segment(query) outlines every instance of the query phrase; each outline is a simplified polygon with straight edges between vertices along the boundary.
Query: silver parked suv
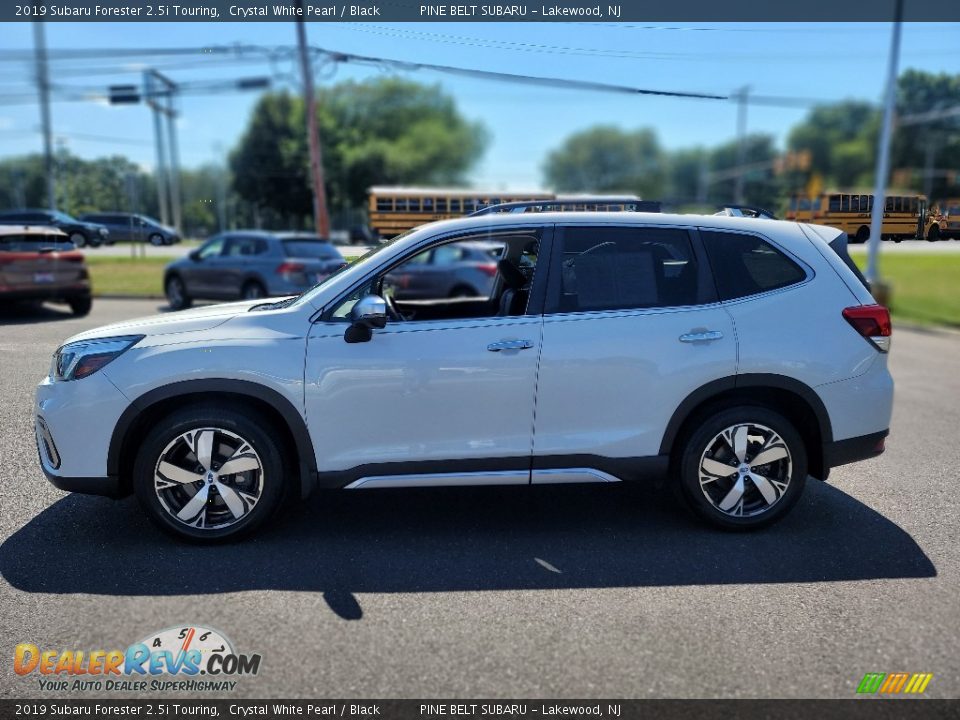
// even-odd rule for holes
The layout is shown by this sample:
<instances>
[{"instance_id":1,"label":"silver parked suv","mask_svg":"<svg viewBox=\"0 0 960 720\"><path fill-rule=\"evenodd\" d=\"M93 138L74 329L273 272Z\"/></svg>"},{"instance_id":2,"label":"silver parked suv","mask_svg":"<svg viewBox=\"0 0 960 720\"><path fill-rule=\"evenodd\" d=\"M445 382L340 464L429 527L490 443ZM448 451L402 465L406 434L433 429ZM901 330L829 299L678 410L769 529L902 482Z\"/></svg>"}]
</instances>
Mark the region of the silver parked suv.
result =
<instances>
[{"instance_id":1,"label":"silver parked suv","mask_svg":"<svg viewBox=\"0 0 960 720\"><path fill-rule=\"evenodd\" d=\"M116 496L134 492L147 513L161 528L184 538L210 542L245 534L316 488L372 489L451 485L497 485L637 481L666 476L692 510L711 524L732 529L757 528L783 517L798 500L809 476L825 480L832 467L881 454L891 415L893 385L886 363L892 332L888 311L877 304L846 253L846 236L826 227L751 218L633 213L545 212L483 215L425 225L395 239L297 296L271 302L258 299L129 321L81 333L60 346L37 393L36 431L41 463L51 482L63 489ZM426 254L465 242L501 246L489 295L408 299L394 294L392 282Z\"/></svg>"}]
</instances>

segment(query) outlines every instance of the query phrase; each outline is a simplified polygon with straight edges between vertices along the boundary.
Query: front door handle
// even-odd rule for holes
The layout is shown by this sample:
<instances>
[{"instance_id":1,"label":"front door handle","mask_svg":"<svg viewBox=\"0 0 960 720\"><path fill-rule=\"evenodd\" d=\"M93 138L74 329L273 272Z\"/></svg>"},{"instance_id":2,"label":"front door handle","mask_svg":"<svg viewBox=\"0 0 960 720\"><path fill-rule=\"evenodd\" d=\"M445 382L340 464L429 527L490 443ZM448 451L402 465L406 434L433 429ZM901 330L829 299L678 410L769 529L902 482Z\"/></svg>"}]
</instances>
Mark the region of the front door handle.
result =
<instances>
[{"instance_id":1,"label":"front door handle","mask_svg":"<svg viewBox=\"0 0 960 720\"><path fill-rule=\"evenodd\" d=\"M723 333L720 331L703 331L684 334L679 337L679 341L687 343L706 342L722 339Z\"/></svg>"},{"instance_id":2,"label":"front door handle","mask_svg":"<svg viewBox=\"0 0 960 720\"><path fill-rule=\"evenodd\" d=\"M529 340L505 340L488 344L487 350L493 352L497 352L505 350L520 350L532 348L534 344Z\"/></svg>"}]
</instances>

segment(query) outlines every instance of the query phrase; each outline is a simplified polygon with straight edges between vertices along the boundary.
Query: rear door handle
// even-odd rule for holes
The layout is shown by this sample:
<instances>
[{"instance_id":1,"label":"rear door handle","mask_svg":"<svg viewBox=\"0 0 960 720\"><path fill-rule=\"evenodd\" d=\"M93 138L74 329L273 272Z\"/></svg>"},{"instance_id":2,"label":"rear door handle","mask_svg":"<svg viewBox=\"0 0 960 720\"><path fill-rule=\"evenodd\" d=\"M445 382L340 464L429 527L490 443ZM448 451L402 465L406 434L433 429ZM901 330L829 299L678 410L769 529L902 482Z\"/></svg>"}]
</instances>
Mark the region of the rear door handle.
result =
<instances>
[{"instance_id":1,"label":"rear door handle","mask_svg":"<svg viewBox=\"0 0 960 720\"><path fill-rule=\"evenodd\" d=\"M684 334L679 337L679 341L687 343L706 342L722 339L723 333L720 331L703 331Z\"/></svg>"},{"instance_id":2,"label":"rear door handle","mask_svg":"<svg viewBox=\"0 0 960 720\"><path fill-rule=\"evenodd\" d=\"M488 344L487 350L493 352L498 352L504 350L520 350L532 348L534 344L529 340L505 340Z\"/></svg>"}]
</instances>

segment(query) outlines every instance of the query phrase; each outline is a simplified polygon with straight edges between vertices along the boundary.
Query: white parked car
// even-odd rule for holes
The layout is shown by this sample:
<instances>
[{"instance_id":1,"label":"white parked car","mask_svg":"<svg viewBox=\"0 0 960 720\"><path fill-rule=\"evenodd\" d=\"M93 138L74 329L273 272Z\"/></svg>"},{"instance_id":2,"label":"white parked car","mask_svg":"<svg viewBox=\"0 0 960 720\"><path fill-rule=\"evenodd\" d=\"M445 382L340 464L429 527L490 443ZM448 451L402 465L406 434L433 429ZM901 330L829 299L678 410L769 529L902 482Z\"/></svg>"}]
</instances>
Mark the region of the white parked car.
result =
<instances>
[{"instance_id":1,"label":"white parked car","mask_svg":"<svg viewBox=\"0 0 960 720\"><path fill-rule=\"evenodd\" d=\"M808 476L826 480L831 467L881 454L891 415L893 384L886 365L891 333L889 313L875 301L847 255L844 234L830 228L750 218L622 213L557 212L470 217L422 226L379 248L301 295L274 302L246 301L128 321L79 334L60 347L36 395L36 430L42 468L59 489L116 496L134 492L152 521L178 536L202 541L232 538L257 528L282 506L321 487L357 490L422 486L638 481L667 476L701 518L724 528L756 528L784 516L800 497ZM385 278L433 247L463 241L495 242L504 246L490 297L394 299Z\"/></svg>"}]
</instances>

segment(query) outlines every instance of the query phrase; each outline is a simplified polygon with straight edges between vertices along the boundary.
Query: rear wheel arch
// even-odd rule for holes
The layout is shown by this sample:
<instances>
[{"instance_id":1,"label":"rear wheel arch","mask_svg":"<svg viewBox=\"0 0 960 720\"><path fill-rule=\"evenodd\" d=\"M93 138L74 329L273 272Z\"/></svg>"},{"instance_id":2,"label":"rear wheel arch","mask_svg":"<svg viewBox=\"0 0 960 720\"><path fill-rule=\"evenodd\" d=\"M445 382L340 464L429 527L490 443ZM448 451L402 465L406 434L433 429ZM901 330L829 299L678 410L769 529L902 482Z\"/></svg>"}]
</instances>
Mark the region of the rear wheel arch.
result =
<instances>
[{"instance_id":1,"label":"rear wheel arch","mask_svg":"<svg viewBox=\"0 0 960 720\"><path fill-rule=\"evenodd\" d=\"M123 493L130 492L133 467L137 449L148 431L156 421L188 406L221 406L238 407L246 413L257 413L277 432L277 437L285 451L296 453L297 461L291 464L298 472L299 497L306 497L316 485L317 466L313 445L304 419L291 402L277 391L250 381L222 379L201 379L177 382L148 392L136 399L123 413L115 426L108 451L107 466L109 475L119 478Z\"/></svg>"},{"instance_id":2,"label":"rear wheel arch","mask_svg":"<svg viewBox=\"0 0 960 720\"><path fill-rule=\"evenodd\" d=\"M813 389L798 380L775 374L745 374L712 381L692 392L681 402L668 423L661 443L660 454L674 458L683 438L704 414L731 407L755 405L771 409L781 414L794 425L803 438L806 447L810 474L824 480L829 469L825 467L823 446L833 440L830 418L822 401Z\"/></svg>"}]
</instances>

